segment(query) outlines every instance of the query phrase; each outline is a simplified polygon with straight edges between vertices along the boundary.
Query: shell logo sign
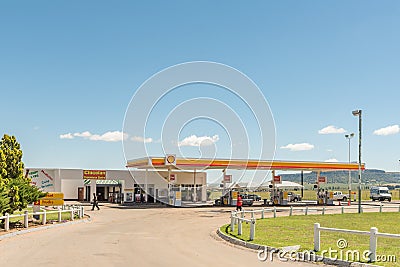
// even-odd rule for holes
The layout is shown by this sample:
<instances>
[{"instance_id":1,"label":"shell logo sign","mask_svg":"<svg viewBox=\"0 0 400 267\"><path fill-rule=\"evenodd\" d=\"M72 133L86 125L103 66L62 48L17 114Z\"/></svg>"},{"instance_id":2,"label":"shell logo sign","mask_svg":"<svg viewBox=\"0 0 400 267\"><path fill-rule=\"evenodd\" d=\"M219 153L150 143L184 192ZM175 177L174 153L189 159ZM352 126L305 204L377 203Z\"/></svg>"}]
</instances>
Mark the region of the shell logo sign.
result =
<instances>
[{"instance_id":1,"label":"shell logo sign","mask_svg":"<svg viewBox=\"0 0 400 267\"><path fill-rule=\"evenodd\" d=\"M274 176L273 178L273 182L276 184L280 184L282 182L281 177L282 176Z\"/></svg>"},{"instance_id":2,"label":"shell logo sign","mask_svg":"<svg viewBox=\"0 0 400 267\"><path fill-rule=\"evenodd\" d=\"M83 179L90 179L105 180L106 178L106 171L104 170L83 170Z\"/></svg>"}]
</instances>

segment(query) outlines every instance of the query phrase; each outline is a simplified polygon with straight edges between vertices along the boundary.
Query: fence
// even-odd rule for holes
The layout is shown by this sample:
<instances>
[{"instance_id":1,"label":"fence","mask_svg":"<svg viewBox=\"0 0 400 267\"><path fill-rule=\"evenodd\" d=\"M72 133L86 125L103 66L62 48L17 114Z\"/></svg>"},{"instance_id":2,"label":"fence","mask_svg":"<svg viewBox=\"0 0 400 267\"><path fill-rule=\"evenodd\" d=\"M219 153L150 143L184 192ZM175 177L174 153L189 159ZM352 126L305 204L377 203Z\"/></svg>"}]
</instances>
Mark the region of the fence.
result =
<instances>
[{"instance_id":1,"label":"fence","mask_svg":"<svg viewBox=\"0 0 400 267\"><path fill-rule=\"evenodd\" d=\"M399 238L400 240L400 235L398 234L379 233L377 228L375 227L370 228L370 231L363 231L343 229L332 228L320 227L320 223L315 223L314 226L314 248L315 252L320 251L320 232L323 231L337 232L364 235L369 235L370 239L369 252L370 250L369 257L369 261L371 262L375 262L376 260L377 242L377 238L380 237L395 238Z\"/></svg>"},{"instance_id":2,"label":"fence","mask_svg":"<svg viewBox=\"0 0 400 267\"><path fill-rule=\"evenodd\" d=\"M50 214L58 214L57 222L61 222L62 218L62 213L70 213L70 220L73 221L74 219L75 214L77 214L79 218L83 218L84 216L84 210L83 206L70 206L69 209L65 209L66 207L67 206L63 206L63 208L58 208L58 210L54 211L47 211L43 209L42 210L41 212L36 212L28 213L28 211L25 211L24 214L19 214L11 215L7 213L3 216L0 217L0 220L4 220L4 230L9 232L10 228L10 219L12 218L16 218L23 217L24 219L24 223L23 224L25 228L29 228L29 216L38 216L42 215L42 223L44 226L47 222L47 215Z\"/></svg>"},{"instance_id":3,"label":"fence","mask_svg":"<svg viewBox=\"0 0 400 267\"><path fill-rule=\"evenodd\" d=\"M289 211L289 216L292 216L295 212L299 212L302 214L307 215L311 212L324 214L329 211L338 211L337 207L328 208L324 206L321 208L310 208L310 206L295 208L291 205L289 209L279 209L279 211L276 207L270 208L262 208L258 210L254 210L234 211L231 212L231 219L230 228L232 232L235 231L235 225L238 225L238 235L242 235L242 222L251 223L250 228L250 235L249 239L250 241L254 240L255 235L256 217L257 214L260 214L260 219L264 219L266 213L273 213L273 218L277 218L277 212L285 211ZM362 207L361 212L368 209L372 210L378 208L380 213L385 209L393 209L397 208L393 206L387 207L381 205L378 207L374 206L366 207ZM349 206L341 206L339 210L341 214L347 213L345 211L353 210L358 213L358 207L356 206L353 207ZM245 214L250 214L250 219L245 219ZM398 212L400 212L400 204L398 207Z\"/></svg>"}]
</instances>

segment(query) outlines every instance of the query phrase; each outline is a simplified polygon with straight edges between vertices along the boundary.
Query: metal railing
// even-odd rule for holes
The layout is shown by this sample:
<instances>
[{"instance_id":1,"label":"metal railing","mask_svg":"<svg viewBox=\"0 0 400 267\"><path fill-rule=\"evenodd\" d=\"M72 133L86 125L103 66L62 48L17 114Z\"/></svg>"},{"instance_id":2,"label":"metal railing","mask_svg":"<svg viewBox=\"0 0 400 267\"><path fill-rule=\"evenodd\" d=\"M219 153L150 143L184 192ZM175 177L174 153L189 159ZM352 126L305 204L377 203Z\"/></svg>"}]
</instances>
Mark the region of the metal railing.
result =
<instances>
[{"instance_id":1,"label":"metal railing","mask_svg":"<svg viewBox=\"0 0 400 267\"><path fill-rule=\"evenodd\" d=\"M65 209L64 205L63 208L58 207L58 210L52 211L48 211L44 209L41 210L43 211L38 212L34 212L28 213L30 212L26 211L22 214L15 214L11 215L7 213L3 216L0 217L0 220L4 220L4 230L9 232L10 228L10 219L12 218L16 218L23 217L23 222L24 228L28 228L29 226L29 216L38 216L42 215L42 219L41 220L44 226L47 222L47 215L50 214L58 214L57 222L61 222L62 220L62 213L70 213L70 220L73 221L76 213L79 218L83 218L84 216L84 207L82 206L70 206L69 209Z\"/></svg>"},{"instance_id":2,"label":"metal railing","mask_svg":"<svg viewBox=\"0 0 400 267\"><path fill-rule=\"evenodd\" d=\"M335 232L355 234L362 235L369 235L370 239L369 250L369 261L371 262L375 262L376 260L377 242L377 238L380 237L392 238L396 238L400 239L400 235L398 234L379 233L377 228L375 227L371 227L369 232L367 231L363 231L343 229L333 228L320 227L320 223L315 223L314 226L314 251L318 252L319 250L320 252L320 232L323 231Z\"/></svg>"}]
</instances>

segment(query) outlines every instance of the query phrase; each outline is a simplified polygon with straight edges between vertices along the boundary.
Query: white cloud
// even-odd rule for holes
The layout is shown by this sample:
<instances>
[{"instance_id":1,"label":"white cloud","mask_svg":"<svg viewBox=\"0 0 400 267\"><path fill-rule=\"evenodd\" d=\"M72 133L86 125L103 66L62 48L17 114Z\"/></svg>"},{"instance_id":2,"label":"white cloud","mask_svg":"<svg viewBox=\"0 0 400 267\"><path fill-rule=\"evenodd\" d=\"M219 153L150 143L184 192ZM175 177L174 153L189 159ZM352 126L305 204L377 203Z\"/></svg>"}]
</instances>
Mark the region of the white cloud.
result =
<instances>
[{"instance_id":1,"label":"white cloud","mask_svg":"<svg viewBox=\"0 0 400 267\"><path fill-rule=\"evenodd\" d=\"M138 136L134 136L130 139L133 141L138 142L148 143L152 143L153 141L153 139L151 138L145 138Z\"/></svg>"},{"instance_id":2,"label":"white cloud","mask_svg":"<svg viewBox=\"0 0 400 267\"><path fill-rule=\"evenodd\" d=\"M288 149L292 151L305 151L314 149L314 145L307 143L300 143L298 144L289 144L285 146L282 146L281 149Z\"/></svg>"},{"instance_id":3,"label":"white cloud","mask_svg":"<svg viewBox=\"0 0 400 267\"><path fill-rule=\"evenodd\" d=\"M75 137L70 133L66 133L68 134L63 134L59 136L61 140L62 139L72 139Z\"/></svg>"},{"instance_id":4,"label":"white cloud","mask_svg":"<svg viewBox=\"0 0 400 267\"><path fill-rule=\"evenodd\" d=\"M72 134L76 137L79 137L88 138L93 135L88 131L84 131L86 132L78 133L76 133Z\"/></svg>"},{"instance_id":5,"label":"white cloud","mask_svg":"<svg viewBox=\"0 0 400 267\"><path fill-rule=\"evenodd\" d=\"M373 133L374 135L385 136L389 135L398 134L400 132L400 128L399 125L393 125L391 126L385 127L374 131Z\"/></svg>"},{"instance_id":6,"label":"white cloud","mask_svg":"<svg viewBox=\"0 0 400 267\"><path fill-rule=\"evenodd\" d=\"M336 126L330 125L318 131L319 134L341 134L346 132L347 131L343 128L337 128Z\"/></svg>"},{"instance_id":7,"label":"white cloud","mask_svg":"<svg viewBox=\"0 0 400 267\"><path fill-rule=\"evenodd\" d=\"M332 159L325 160L325 162L338 162L338 160L334 158L330 158Z\"/></svg>"},{"instance_id":8,"label":"white cloud","mask_svg":"<svg viewBox=\"0 0 400 267\"><path fill-rule=\"evenodd\" d=\"M192 135L190 136L185 138L181 141L178 142L178 146L198 146L202 145L203 146L207 146L211 145L215 143L219 140L219 136L217 135L211 136L213 137L205 136L197 137L196 135Z\"/></svg>"},{"instance_id":9,"label":"white cloud","mask_svg":"<svg viewBox=\"0 0 400 267\"><path fill-rule=\"evenodd\" d=\"M72 139L75 137L79 137L93 141L118 142L124 140L128 138L128 135L123 133L119 131L110 131L105 133L101 135L97 134L92 134L88 131L84 131L86 132L78 133L73 133L75 134L69 133L60 135L61 140L62 139Z\"/></svg>"}]
</instances>

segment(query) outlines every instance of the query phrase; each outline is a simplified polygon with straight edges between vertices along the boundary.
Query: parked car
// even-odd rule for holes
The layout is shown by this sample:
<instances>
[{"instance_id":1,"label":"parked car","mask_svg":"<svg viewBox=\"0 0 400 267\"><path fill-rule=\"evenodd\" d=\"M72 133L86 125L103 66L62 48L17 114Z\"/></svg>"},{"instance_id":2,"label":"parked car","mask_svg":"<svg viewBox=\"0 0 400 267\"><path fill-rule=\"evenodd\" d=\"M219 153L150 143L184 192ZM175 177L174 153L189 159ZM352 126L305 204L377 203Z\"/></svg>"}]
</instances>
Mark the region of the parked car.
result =
<instances>
[{"instance_id":1,"label":"parked car","mask_svg":"<svg viewBox=\"0 0 400 267\"><path fill-rule=\"evenodd\" d=\"M388 187L377 187L375 186L370 188L370 197L372 200L373 201L377 200L382 201L387 200L390 202L392 197Z\"/></svg>"},{"instance_id":2,"label":"parked car","mask_svg":"<svg viewBox=\"0 0 400 267\"><path fill-rule=\"evenodd\" d=\"M340 191L335 191L333 194L333 198L334 200L343 201L347 201L349 199L349 195L348 194L344 194Z\"/></svg>"},{"instance_id":3,"label":"parked car","mask_svg":"<svg viewBox=\"0 0 400 267\"><path fill-rule=\"evenodd\" d=\"M242 194L244 195L240 195L242 199L243 206L252 206L254 202L255 201L251 198L249 198L247 194Z\"/></svg>"},{"instance_id":4,"label":"parked car","mask_svg":"<svg viewBox=\"0 0 400 267\"><path fill-rule=\"evenodd\" d=\"M256 194L243 194L244 197L249 199L253 199L253 201L260 201L262 199L261 196L260 196Z\"/></svg>"},{"instance_id":5,"label":"parked car","mask_svg":"<svg viewBox=\"0 0 400 267\"><path fill-rule=\"evenodd\" d=\"M301 196L293 192L288 192L288 201L291 202L296 202L301 201Z\"/></svg>"}]
</instances>

